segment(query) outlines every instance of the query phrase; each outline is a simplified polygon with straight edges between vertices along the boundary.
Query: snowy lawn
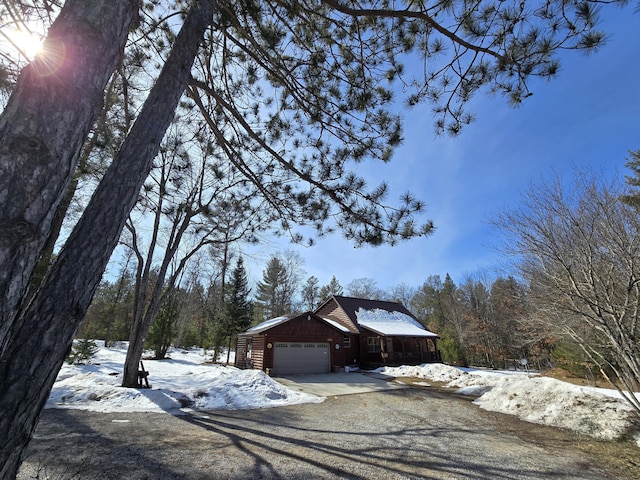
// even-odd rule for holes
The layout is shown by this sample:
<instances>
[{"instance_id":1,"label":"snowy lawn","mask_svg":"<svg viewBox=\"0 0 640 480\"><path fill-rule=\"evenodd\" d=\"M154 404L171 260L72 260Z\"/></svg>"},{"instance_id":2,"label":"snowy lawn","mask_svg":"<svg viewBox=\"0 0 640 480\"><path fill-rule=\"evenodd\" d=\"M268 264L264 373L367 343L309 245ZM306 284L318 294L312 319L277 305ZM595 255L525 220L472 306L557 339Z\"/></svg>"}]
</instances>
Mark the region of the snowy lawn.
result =
<instances>
[{"instance_id":1,"label":"snowy lawn","mask_svg":"<svg viewBox=\"0 0 640 480\"><path fill-rule=\"evenodd\" d=\"M121 387L122 371L126 354L126 346L105 349L102 345L96 355L91 358L89 365L72 365L64 364L59 373L45 408L69 408L90 410L100 412L165 412L178 413L181 408L210 409L248 409L280 406L299 403L320 402L325 399L289 389L270 378L264 372L256 370L243 370L218 364L205 363L211 360L211 354L205 356L203 349L180 350L176 349L169 350L169 359L159 361L143 359L144 367L149 373L150 389L130 389Z\"/></svg>"},{"instance_id":2,"label":"snowy lawn","mask_svg":"<svg viewBox=\"0 0 640 480\"><path fill-rule=\"evenodd\" d=\"M63 365L45 408L70 408L106 412L170 412L175 414L186 408L203 409L253 409L303 403L321 403L325 398L302 393L288 388L258 370L241 370L234 367L208 363L212 355L205 355L202 349L181 350L173 348L169 353L170 359L160 361L144 360L145 369L149 372L150 389L129 389L120 387L122 370L127 346L108 348L101 347L88 365ZM640 447L640 426L635 419L631 408L612 390L578 386L558 380L526 373L457 368L440 364L425 364L418 366L386 367L375 371L391 377L412 377L424 379L420 384L426 385L430 382L440 382L448 387L457 388L456 393L477 397L474 403L487 410L516 415L526 421L570 429L603 440L613 440L632 434Z\"/></svg>"}]
</instances>

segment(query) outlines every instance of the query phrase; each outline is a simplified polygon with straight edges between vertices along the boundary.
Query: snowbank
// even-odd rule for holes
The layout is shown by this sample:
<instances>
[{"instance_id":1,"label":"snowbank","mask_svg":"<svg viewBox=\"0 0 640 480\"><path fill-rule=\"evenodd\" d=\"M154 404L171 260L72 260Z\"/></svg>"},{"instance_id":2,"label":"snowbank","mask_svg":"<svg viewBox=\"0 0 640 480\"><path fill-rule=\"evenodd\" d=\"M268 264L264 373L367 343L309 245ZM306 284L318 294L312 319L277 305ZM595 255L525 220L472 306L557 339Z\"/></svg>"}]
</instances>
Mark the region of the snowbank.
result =
<instances>
[{"instance_id":1,"label":"snowbank","mask_svg":"<svg viewBox=\"0 0 640 480\"><path fill-rule=\"evenodd\" d=\"M306 394L288 388L268 377L264 372L255 370L244 370L217 364L206 363L208 359L201 349L187 350L173 350L169 352L170 359L160 361L144 360L145 369L150 372L149 377L152 389L129 389L120 387L122 369L127 347L103 348L91 359L92 365L64 365L59 373L45 408L70 408L104 412L167 412L178 413L181 408L215 409L249 409L280 406L299 403L322 402L324 398Z\"/></svg>"},{"instance_id":2,"label":"snowbank","mask_svg":"<svg viewBox=\"0 0 640 480\"><path fill-rule=\"evenodd\" d=\"M494 371L478 369L462 369L440 364L424 364L416 367L387 367L378 369L377 372L394 377L413 377L445 383L446 387L457 388L456 393L478 397L474 403L486 410L515 415L528 422L564 428L588 435L600 440L613 440L632 434L640 447L640 426L632 408L621 399L617 391L590 387L582 387L558 380L524 372L504 371Z\"/></svg>"}]
</instances>

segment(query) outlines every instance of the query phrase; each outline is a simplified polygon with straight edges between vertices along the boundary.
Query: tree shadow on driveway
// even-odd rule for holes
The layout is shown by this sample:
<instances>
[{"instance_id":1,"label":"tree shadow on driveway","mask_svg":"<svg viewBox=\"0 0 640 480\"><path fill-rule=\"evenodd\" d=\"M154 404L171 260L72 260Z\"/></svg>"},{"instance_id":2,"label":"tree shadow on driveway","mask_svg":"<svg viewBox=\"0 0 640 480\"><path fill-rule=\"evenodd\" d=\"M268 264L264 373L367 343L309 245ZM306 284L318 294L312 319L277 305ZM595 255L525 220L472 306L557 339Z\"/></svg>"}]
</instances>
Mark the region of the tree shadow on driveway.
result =
<instances>
[{"instance_id":1,"label":"tree shadow on driveway","mask_svg":"<svg viewBox=\"0 0 640 480\"><path fill-rule=\"evenodd\" d=\"M44 412L28 454L20 479L37 478L38 468L56 480L85 479L306 479L554 479L608 479L621 478L616 472L608 472L571 447L572 436L561 432L549 449L537 441L550 429L515 420L510 428L501 428L506 417L482 411L467 401L424 389L409 389L341 396L318 403L254 410L189 411L182 414L150 413L105 414L75 410L48 410ZM534 433L534 442L513 433L516 428L528 429Z\"/></svg>"},{"instance_id":2,"label":"tree shadow on driveway","mask_svg":"<svg viewBox=\"0 0 640 480\"><path fill-rule=\"evenodd\" d=\"M564 459L537 446L527 444L518 438L498 433L488 425L479 425L467 416L480 410L466 402L456 402L456 407L466 410L457 414L463 418L443 415L438 419L416 402L414 395L395 392L380 392L333 399L322 404L304 405L254 411L219 411L183 416L182 420L205 430L212 435L225 438L236 448L237 462L246 478L449 478L483 479L606 478L606 474L579 458ZM422 399L427 394L417 393Z\"/></svg>"}]
</instances>

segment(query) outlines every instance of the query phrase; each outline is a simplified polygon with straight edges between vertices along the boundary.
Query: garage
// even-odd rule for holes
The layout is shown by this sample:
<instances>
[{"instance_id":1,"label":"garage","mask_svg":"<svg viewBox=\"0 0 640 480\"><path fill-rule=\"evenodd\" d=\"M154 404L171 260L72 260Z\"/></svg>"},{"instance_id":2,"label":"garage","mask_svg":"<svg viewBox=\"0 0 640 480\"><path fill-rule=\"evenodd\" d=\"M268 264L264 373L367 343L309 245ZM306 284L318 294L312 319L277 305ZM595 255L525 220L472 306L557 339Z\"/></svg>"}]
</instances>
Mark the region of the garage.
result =
<instances>
[{"instance_id":1,"label":"garage","mask_svg":"<svg viewBox=\"0 0 640 480\"><path fill-rule=\"evenodd\" d=\"M335 322L329 321L310 312L281 316L261 323L238 335L236 351L235 367L259 369L271 375L326 373L345 367L345 346L349 336L349 331Z\"/></svg>"},{"instance_id":2,"label":"garage","mask_svg":"<svg viewBox=\"0 0 640 480\"><path fill-rule=\"evenodd\" d=\"M277 342L274 346L273 374L277 375L292 374L325 373L330 372L330 351L328 343L300 342Z\"/></svg>"}]
</instances>

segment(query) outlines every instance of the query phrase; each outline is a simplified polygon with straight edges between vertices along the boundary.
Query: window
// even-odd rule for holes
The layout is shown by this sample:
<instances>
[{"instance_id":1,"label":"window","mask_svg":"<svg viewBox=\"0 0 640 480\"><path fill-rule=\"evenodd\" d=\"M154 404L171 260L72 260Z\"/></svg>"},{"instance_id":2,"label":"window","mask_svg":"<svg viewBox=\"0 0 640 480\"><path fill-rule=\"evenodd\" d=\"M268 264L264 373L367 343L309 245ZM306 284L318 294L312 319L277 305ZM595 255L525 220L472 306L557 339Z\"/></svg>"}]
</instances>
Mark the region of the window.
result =
<instances>
[{"instance_id":1,"label":"window","mask_svg":"<svg viewBox=\"0 0 640 480\"><path fill-rule=\"evenodd\" d=\"M377 337L367 337L367 352L370 353L378 353L381 351L379 338Z\"/></svg>"},{"instance_id":2,"label":"window","mask_svg":"<svg viewBox=\"0 0 640 480\"><path fill-rule=\"evenodd\" d=\"M351 339L349 336L345 336L343 340L343 347L346 348L350 348L351 346Z\"/></svg>"}]
</instances>

